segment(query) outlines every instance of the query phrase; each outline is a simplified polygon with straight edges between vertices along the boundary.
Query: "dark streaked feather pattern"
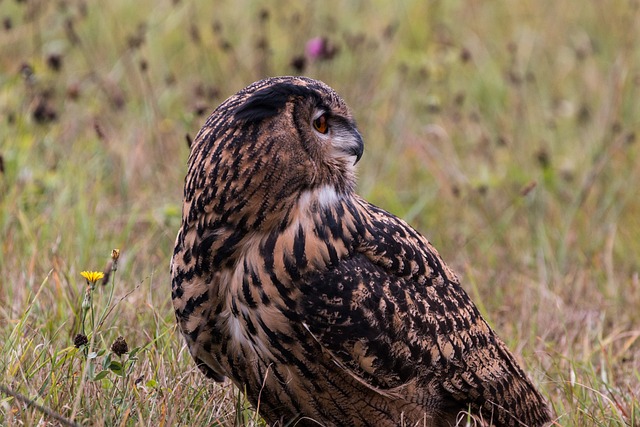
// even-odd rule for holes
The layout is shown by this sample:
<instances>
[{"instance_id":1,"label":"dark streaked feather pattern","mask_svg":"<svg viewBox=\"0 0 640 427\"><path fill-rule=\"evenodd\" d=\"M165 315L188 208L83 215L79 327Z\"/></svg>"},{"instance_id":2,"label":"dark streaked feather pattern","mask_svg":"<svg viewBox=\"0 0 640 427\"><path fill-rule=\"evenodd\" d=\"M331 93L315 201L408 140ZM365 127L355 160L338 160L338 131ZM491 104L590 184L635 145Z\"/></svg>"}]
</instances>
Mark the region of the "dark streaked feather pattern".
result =
<instances>
[{"instance_id":1,"label":"dark streaked feather pattern","mask_svg":"<svg viewBox=\"0 0 640 427\"><path fill-rule=\"evenodd\" d=\"M259 81L239 92L215 110L194 141L185 185L183 217L172 261L172 295L177 319L195 361L205 374L219 382L229 376L247 395L267 421L273 425L295 421L297 425L454 425L460 412L469 410L476 418L499 426L544 425L550 422L548 407L504 344L488 326L452 273L426 238L398 218L366 202L353 192L355 185L353 163L362 155L362 142L351 115L341 98L323 83L304 78L283 77ZM327 136L315 133L310 123L320 113L327 114L331 131Z\"/></svg>"}]
</instances>

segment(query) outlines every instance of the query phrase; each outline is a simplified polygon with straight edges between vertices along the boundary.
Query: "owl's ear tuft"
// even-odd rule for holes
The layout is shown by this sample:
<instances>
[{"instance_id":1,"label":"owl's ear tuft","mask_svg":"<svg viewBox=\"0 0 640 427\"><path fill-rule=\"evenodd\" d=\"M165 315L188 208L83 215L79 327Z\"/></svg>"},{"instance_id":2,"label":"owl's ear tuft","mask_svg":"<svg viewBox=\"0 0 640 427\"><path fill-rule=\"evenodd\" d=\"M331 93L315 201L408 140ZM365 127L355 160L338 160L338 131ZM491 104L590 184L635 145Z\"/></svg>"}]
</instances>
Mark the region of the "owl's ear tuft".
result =
<instances>
[{"instance_id":1,"label":"owl's ear tuft","mask_svg":"<svg viewBox=\"0 0 640 427\"><path fill-rule=\"evenodd\" d=\"M277 83L272 86L258 90L252 94L240 105L235 110L233 114L235 119L245 122L259 122L274 116L278 114L290 99L296 97L307 97L309 96L317 98L318 96L314 91L306 87L287 83Z\"/></svg>"}]
</instances>

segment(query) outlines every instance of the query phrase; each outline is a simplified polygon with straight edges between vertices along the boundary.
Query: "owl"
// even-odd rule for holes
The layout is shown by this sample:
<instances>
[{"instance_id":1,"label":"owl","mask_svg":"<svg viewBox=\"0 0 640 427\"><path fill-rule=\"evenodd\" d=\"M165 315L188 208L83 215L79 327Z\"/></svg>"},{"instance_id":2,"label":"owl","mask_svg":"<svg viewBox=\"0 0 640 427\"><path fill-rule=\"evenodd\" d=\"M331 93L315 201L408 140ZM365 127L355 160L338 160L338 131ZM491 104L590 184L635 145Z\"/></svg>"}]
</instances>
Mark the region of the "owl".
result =
<instances>
[{"instance_id":1,"label":"owl","mask_svg":"<svg viewBox=\"0 0 640 427\"><path fill-rule=\"evenodd\" d=\"M355 168L365 148L352 114L342 98L324 83L306 77L276 77L255 82L217 106L195 138L188 162L181 223L171 263L172 297L177 322L197 367L208 377L219 382L229 377L270 425L323 426L452 426L469 416L480 425L511 426L540 426L549 424L552 412L504 343L489 326L431 243L408 223L357 196Z\"/></svg>"}]
</instances>

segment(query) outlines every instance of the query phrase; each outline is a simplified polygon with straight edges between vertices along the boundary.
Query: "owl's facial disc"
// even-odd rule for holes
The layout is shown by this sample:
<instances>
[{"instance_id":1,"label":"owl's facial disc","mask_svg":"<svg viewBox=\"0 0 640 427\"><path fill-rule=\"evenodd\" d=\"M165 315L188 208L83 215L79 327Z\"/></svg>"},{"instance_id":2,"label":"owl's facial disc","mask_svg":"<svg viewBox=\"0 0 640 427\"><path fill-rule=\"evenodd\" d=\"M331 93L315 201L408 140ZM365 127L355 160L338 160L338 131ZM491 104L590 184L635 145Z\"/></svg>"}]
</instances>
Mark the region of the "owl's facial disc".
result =
<instances>
[{"instance_id":1,"label":"owl's facial disc","mask_svg":"<svg viewBox=\"0 0 640 427\"><path fill-rule=\"evenodd\" d=\"M331 114L323 109L319 109L313 114L311 124L318 138L324 142L331 145L331 155L336 158L350 158L350 164L355 165L361 159L364 149L364 144L361 135L352 123L343 117Z\"/></svg>"}]
</instances>

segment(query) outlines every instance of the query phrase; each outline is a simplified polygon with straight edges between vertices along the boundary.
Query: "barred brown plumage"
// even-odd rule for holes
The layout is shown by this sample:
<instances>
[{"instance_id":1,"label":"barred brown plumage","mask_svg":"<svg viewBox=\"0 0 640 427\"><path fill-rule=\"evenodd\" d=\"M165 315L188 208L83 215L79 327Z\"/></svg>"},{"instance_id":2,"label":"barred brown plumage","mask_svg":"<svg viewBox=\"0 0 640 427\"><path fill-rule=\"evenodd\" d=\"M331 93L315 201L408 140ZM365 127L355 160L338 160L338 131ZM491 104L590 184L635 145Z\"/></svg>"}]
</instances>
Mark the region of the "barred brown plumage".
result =
<instances>
[{"instance_id":1,"label":"barred brown plumage","mask_svg":"<svg viewBox=\"0 0 640 427\"><path fill-rule=\"evenodd\" d=\"M229 376L271 425L383 426L404 425L451 426L466 411L488 426L538 426L550 423L550 409L502 341L493 332L431 243L405 222L355 195L355 164L363 153L363 143L348 107L336 93L322 82L302 77L277 77L256 82L229 98L214 111L193 141L185 183L182 222L171 263L172 295L177 321L197 366L209 377L219 382Z\"/></svg>"}]
</instances>

